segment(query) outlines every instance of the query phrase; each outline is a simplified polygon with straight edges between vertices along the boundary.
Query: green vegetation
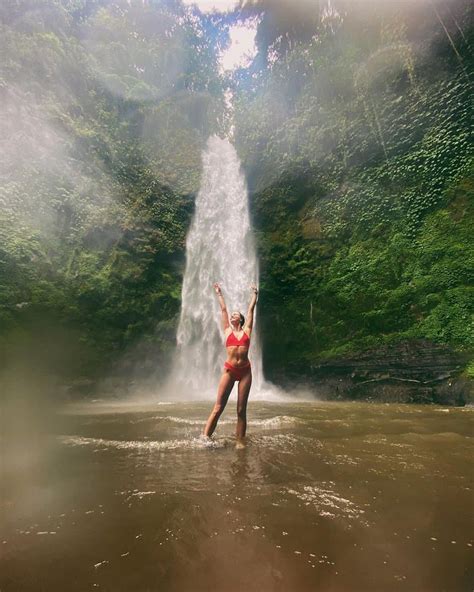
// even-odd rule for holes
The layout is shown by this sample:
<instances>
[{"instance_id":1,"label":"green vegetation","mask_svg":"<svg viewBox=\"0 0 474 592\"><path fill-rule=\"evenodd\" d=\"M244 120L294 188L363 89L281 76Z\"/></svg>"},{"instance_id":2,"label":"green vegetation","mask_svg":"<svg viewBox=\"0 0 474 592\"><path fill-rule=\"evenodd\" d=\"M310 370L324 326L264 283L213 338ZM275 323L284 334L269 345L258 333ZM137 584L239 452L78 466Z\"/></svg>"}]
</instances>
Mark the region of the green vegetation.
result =
<instances>
[{"instance_id":1,"label":"green vegetation","mask_svg":"<svg viewBox=\"0 0 474 592\"><path fill-rule=\"evenodd\" d=\"M261 266L263 337L266 368L305 367L330 357L337 357L399 341L422 338L450 346L453 350L474 350L473 283L474 253L472 107L472 28L461 29L461 23L469 23L467 5L456 5L457 13L428 11L419 30L409 23L417 9L413 6L402 13L393 5L366 12L362 1L352 5L332 3L342 11L316 23L317 35L303 43L293 27L282 46L280 27L264 22L265 33L259 53L273 56L273 64L260 74L257 84L245 78L238 79L237 144L250 179ZM431 49L417 52L416 41L423 34ZM445 19L457 34L447 37L439 19ZM355 31L364 17L364 39Z\"/></svg>"},{"instance_id":2,"label":"green vegetation","mask_svg":"<svg viewBox=\"0 0 474 592\"><path fill-rule=\"evenodd\" d=\"M201 150L208 136L228 126L223 90L233 88L235 107L235 142L247 173L261 268L260 314L266 369L298 367L399 341L425 339L465 352L473 352L473 149L472 136L473 36L471 3L462 0L445 3L374 3L367 0L320 2L318 11L278 0L257 0L228 16L206 16L176 0L159 0L147 3L130 0L8 0L0 6L2 60L0 83L2 102L0 149L2 184L0 191L0 348L3 353L41 327L60 327L80 349L79 361L64 370L72 376L98 377L129 351L163 365L174 343L184 259L184 244L199 183ZM258 53L251 66L225 78L219 71L218 56L228 25L258 14Z\"/></svg>"},{"instance_id":3,"label":"green vegetation","mask_svg":"<svg viewBox=\"0 0 474 592\"><path fill-rule=\"evenodd\" d=\"M201 150L209 134L217 130L223 111L222 85L217 73L216 50L196 12L163 2L147 6L142 3L81 1L75 2L22 0L1 3L2 68L0 82L3 103L0 147L3 183L0 194L0 348L7 353L12 343L27 337L38 323L42 326L59 326L83 347L79 362L69 371L84 376L100 375L127 349L144 337L154 346L154 357L173 346L175 321L180 305L180 288L185 236L192 211L192 196L199 186Z\"/></svg>"}]
</instances>

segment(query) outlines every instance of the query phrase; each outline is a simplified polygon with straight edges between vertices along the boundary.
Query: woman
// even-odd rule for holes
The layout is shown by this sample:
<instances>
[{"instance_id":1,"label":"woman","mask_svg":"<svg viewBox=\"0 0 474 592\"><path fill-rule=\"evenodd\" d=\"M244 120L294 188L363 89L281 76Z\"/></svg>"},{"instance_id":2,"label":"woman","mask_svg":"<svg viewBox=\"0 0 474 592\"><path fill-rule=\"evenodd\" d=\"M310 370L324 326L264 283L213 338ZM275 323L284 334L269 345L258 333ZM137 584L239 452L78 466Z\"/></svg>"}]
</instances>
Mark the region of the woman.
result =
<instances>
[{"instance_id":1,"label":"woman","mask_svg":"<svg viewBox=\"0 0 474 592\"><path fill-rule=\"evenodd\" d=\"M238 381L237 424L236 433L237 445L242 447L246 431L246 411L248 398L252 381L252 375L250 362L248 358L248 353L250 345L250 338L253 325L253 314L257 299L258 289L252 285L253 292L247 315L247 323L240 311L235 311L229 316L220 286L215 282L214 288L218 298L222 313L222 325L226 341L227 357L218 387L217 400L207 422L204 432L204 436L210 437L214 431L220 416L223 412L235 382Z\"/></svg>"}]
</instances>

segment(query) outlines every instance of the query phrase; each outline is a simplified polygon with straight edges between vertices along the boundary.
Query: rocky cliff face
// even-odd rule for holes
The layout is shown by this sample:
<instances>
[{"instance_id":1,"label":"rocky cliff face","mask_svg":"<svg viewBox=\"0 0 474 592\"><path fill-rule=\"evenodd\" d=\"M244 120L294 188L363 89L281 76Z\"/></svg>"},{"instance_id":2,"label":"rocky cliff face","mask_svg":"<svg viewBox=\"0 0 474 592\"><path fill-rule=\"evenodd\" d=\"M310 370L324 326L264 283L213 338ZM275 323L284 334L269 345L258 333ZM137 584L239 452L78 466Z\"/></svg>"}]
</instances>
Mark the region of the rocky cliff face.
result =
<instances>
[{"instance_id":1,"label":"rocky cliff face","mask_svg":"<svg viewBox=\"0 0 474 592\"><path fill-rule=\"evenodd\" d=\"M466 379L461 375L468 356L454 352L444 345L436 344L426 340L415 340L380 347L376 350L365 351L340 359L331 359L305 369L293 367L290 375L268 377L289 387L291 381L306 382L323 399L332 400L336 399L375 400L382 402L434 403L448 405L466 405L474 400L472 381ZM302 374L307 378L301 381Z\"/></svg>"}]
</instances>

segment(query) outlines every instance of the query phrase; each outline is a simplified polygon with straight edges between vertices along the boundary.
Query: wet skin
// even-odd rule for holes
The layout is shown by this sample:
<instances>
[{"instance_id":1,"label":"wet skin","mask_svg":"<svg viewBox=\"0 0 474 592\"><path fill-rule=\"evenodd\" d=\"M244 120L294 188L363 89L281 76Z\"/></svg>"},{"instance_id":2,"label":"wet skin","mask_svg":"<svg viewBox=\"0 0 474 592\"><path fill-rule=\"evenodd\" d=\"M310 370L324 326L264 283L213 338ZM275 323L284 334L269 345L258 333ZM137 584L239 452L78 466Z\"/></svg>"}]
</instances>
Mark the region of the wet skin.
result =
<instances>
[{"instance_id":1,"label":"wet skin","mask_svg":"<svg viewBox=\"0 0 474 592\"><path fill-rule=\"evenodd\" d=\"M236 381L235 375L230 369L225 368L219 382L216 402L206 424L204 431L204 435L208 437L212 435L223 412L227 404L230 395ZM237 415L236 437L238 442L242 442L246 434L247 418L247 407L248 399L252 382L252 377L251 368L238 382ZM248 354L248 348L241 346L230 346L226 348L227 352L227 362L237 368L244 367L249 363ZM244 333L242 327L236 325L240 320L240 315L234 312L231 316L232 329L239 329L233 333L240 340Z\"/></svg>"}]
</instances>

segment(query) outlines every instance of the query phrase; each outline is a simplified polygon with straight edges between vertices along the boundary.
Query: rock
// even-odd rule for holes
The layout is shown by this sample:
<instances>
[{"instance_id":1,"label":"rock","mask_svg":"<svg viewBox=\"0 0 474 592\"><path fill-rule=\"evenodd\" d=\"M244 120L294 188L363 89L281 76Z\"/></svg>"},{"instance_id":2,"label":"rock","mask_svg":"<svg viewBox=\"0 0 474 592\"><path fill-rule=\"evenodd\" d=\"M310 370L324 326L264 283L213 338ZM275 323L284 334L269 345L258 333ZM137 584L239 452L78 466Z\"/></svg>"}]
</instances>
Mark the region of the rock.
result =
<instances>
[{"instance_id":1,"label":"rock","mask_svg":"<svg viewBox=\"0 0 474 592\"><path fill-rule=\"evenodd\" d=\"M330 400L339 399L366 400L385 402L431 403L462 406L474 401L473 381L461 376L469 357L453 351L446 346L423 340L413 340L382 346L377 349L358 353L347 357L330 359L311 366L308 372L301 368L290 371L286 378L287 386L296 378L300 382L303 377L311 388L316 390L319 397ZM269 380L275 380L270 375Z\"/></svg>"}]
</instances>

